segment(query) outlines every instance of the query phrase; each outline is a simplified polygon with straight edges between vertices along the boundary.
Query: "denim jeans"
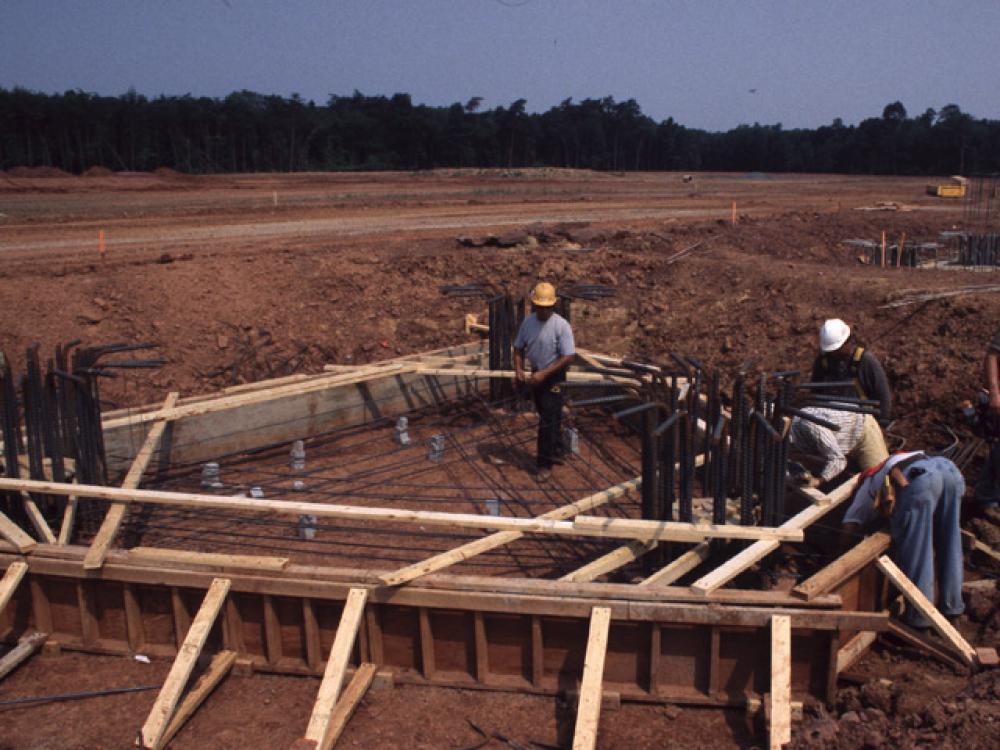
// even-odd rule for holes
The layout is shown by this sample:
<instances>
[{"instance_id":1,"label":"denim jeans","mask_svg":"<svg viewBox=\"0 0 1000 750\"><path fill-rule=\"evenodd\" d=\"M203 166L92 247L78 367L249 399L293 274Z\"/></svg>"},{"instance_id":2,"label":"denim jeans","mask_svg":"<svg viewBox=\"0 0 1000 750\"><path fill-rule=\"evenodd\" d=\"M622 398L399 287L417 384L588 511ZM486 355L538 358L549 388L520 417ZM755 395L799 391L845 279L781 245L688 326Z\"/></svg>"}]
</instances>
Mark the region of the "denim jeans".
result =
<instances>
[{"instance_id":1,"label":"denim jeans","mask_svg":"<svg viewBox=\"0 0 1000 750\"><path fill-rule=\"evenodd\" d=\"M938 609L946 616L961 614L965 609L962 598L963 560L959 522L962 498L965 490L964 479L954 463L942 457L930 457L911 464L904 472L910 484L897 492L896 503L890 521L894 561L931 602L936 602ZM917 627L926 627L930 623L912 608L907 608L906 623Z\"/></svg>"}]
</instances>

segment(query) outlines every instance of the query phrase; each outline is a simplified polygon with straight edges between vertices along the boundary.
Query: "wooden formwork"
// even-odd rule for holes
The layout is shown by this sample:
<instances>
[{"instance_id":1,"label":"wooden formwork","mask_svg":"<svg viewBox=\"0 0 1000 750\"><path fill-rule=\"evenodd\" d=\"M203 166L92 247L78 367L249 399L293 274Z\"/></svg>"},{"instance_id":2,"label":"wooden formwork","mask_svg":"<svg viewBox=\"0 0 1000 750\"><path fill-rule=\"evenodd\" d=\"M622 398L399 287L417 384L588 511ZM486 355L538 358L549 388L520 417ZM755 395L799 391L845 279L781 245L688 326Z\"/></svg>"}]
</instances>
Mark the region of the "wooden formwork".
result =
<instances>
[{"instance_id":1,"label":"wooden formwork","mask_svg":"<svg viewBox=\"0 0 1000 750\"><path fill-rule=\"evenodd\" d=\"M92 546L45 544L0 525L0 568L19 571L0 607L0 637L9 642L31 631L45 632L63 648L110 654L142 653L189 662L201 651L247 660L263 672L325 676L306 740L327 748L332 741L324 720L338 695L347 664L391 671L399 682L547 694L575 691L584 680L580 714L590 717L578 730L586 747L596 733L594 689L635 701L744 706L753 697L774 693L794 699L831 699L839 669L862 649L858 641L887 628L880 575L872 563L885 548L884 539L863 544L789 593L723 588L737 576L843 503L851 491L849 482L828 495L805 496L803 510L777 529L748 528L756 540L713 568L711 537L728 531L705 524L665 524L651 537L640 523L628 522L623 546L558 580L447 575L436 571L530 533L615 534L579 515L600 502L596 495L532 519L489 521L493 534L454 551L396 572L296 565L280 559L171 551L153 556L112 546L128 502L114 504ZM213 398L181 399L158 408L111 415L106 424L106 445L116 467L129 471L125 487L134 489L154 459L198 461L370 419L386 417L475 391L491 373L478 369L483 350L477 344L384 363L238 388ZM598 583L593 579L636 559L672 533L695 546L637 585ZM170 696L161 694L161 716L144 726L144 743L157 748L178 728L168 725L191 665L186 663ZM344 602L358 595L363 615L345 636ZM193 618L205 632L196 645L190 643ZM212 591L218 611L205 612L206 591ZM604 654L599 668L585 669L585 659ZM701 569L689 587L670 584ZM612 490L622 494L638 486L634 479ZM86 488L73 485L80 502L87 502ZM184 501L195 505L212 499L188 495ZM40 490L25 479L19 489ZM772 668L787 660L789 670Z\"/></svg>"},{"instance_id":2,"label":"wooden formwork","mask_svg":"<svg viewBox=\"0 0 1000 750\"><path fill-rule=\"evenodd\" d=\"M429 576L402 589L380 587L373 573L291 565L276 573L222 568L195 562L168 567L131 560L126 552L111 552L98 576L82 568L86 547L41 545L26 556L30 572L5 612L4 632L9 638L34 629L46 632L64 648L111 654L141 653L173 658L205 591L215 577L224 576L233 584L222 617L209 639L208 650L232 649L263 672L321 675L346 597L352 588L369 589L369 603L352 662L371 661L394 673L400 682L522 691L551 694L574 688L581 676L589 616L594 607L609 607L612 617L603 688L631 700L744 706L749 695L768 693L769 666L768 631L772 615L789 615L793 627L792 690L797 699L810 695L826 701L832 694L838 650L854 632L885 630L887 616L875 610L875 600L857 602L853 611L844 610L838 596L823 595L807 600L784 593L722 590L707 604L684 587L665 587L639 595L631 585L502 580L469 576ZM0 555L2 567L24 559L8 546ZM852 586L870 572L866 566L841 585Z\"/></svg>"}]
</instances>

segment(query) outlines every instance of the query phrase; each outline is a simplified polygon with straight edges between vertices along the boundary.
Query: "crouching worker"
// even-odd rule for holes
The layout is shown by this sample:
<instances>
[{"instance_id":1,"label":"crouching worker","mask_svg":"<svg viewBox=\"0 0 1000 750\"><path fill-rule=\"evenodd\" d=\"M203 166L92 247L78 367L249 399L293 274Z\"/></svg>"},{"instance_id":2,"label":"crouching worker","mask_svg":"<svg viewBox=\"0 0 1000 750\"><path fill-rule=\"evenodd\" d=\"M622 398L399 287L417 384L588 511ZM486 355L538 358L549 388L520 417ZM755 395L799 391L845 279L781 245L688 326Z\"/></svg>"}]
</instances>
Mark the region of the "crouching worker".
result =
<instances>
[{"instance_id":1,"label":"crouching worker","mask_svg":"<svg viewBox=\"0 0 1000 750\"><path fill-rule=\"evenodd\" d=\"M959 522L962 498L965 491L964 478L954 463L944 457L932 457L918 453L896 453L880 465L863 474L852 502L843 519L844 537L856 535L887 518L892 541L892 558L903 572L940 611L948 620L954 620L965 610L962 596L963 560ZM930 622L911 607L902 618L907 624L920 629L929 627Z\"/></svg>"},{"instance_id":2,"label":"crouching worker","mask_svg":"<svg viewBox=\"0 0 1000 750\"><path fill-rule=\"evenodd\" d=\"M549 479L552 466L558 461L561 436L562 396L560 386L566 379L566 370L574 358L575 348L573 333L569 323L554 311L556 291L552 284L541 282L535 286L531 296L532 314L524 318L514 342L514 363L516 379L531 386L534 401L539 417L537 443L537 477L541 482ZM525 357L530 364L531 372L525 370Z\"/></svg>"},{"instance_id":3,"label":"crouching worker","mask_svg":"<svg viewBox=\"0 0 1000 750\"><path fill-rule=\"evenodd\" d=\"M806 407L801 410L804 416L796 416L793 420L789 435L789 444L792 458L805 466L812 473L804 478L809 487L818 487L836 478L849 467L856 473L882 463L889 456L880 426L873 415L820 407Z\"/></svg>"}]
</instances>

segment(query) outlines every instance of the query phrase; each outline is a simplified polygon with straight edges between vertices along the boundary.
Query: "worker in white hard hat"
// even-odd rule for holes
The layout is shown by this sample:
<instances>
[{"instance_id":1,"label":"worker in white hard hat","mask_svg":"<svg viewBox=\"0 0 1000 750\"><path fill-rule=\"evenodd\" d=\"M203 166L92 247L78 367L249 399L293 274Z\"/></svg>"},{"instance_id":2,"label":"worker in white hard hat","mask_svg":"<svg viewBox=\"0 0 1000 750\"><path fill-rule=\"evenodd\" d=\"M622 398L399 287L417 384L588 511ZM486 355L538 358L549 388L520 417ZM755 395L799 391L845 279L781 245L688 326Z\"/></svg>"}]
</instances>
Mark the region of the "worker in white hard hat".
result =
<instances>
[{"instance_id":1,"label":"worker in white hard hat","mask_svg":"<svg viewBox=\"0 0 1000 750\"><path fill-rule=\"evenodd\" d=\"M819 353L813 365L812 381L819 383L844 383L844 387L827 389L816 392L830 396L842 395L856 398L879 401L879 423L885 428L891 421L892 394L884 369L875 357L853 337L850 326L840 319L830 319L825 321L819 332Z\"/></svg>"},{"instance_id":2,"label":"worker in white hard hat","mask_svg":"<svg viewBox=\"0 0 1000 750\"><path fill-rule=\"evenodd\" d=\"M562 400L560 384L565 381L567 369L575 356L575 343L570 323L554 311L557 300L555 286L546 282L540 282L534 287L531 298L533 312L522 322L514 343L514 363L516 380L530 385L539 417L537 448L537 475L540 482L550 479L552 466L559 461L561 433ZM529 372L525 367L525 359L531 366Z\"/></svg>"}]
</instances>

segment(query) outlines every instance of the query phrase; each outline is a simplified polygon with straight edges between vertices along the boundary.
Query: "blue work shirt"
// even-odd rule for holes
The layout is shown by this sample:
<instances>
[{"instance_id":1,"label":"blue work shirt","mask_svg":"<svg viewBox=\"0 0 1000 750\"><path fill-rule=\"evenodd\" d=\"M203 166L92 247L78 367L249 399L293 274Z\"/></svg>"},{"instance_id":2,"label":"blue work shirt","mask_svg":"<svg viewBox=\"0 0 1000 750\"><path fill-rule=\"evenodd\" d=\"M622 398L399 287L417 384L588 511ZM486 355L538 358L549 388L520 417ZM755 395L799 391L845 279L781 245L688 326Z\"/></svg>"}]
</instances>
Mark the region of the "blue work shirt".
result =
<instances>
[{"instance_id":1,"label":"blue work shirt","mask_svg":"<svg viewBox=\"0 0 1000 750\"><path fill-rule=\"evenodd\" d=\"M575 354L575 344L571 324L555 312L544 323L537 318L536 314L532 313L523 320L514 343L514 349L523 350L534 371L543 370L559 358Z\"/></svg>"}]
</instances>

